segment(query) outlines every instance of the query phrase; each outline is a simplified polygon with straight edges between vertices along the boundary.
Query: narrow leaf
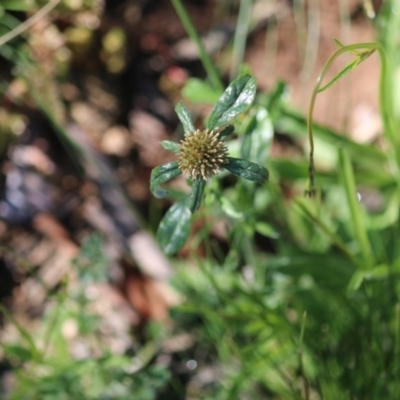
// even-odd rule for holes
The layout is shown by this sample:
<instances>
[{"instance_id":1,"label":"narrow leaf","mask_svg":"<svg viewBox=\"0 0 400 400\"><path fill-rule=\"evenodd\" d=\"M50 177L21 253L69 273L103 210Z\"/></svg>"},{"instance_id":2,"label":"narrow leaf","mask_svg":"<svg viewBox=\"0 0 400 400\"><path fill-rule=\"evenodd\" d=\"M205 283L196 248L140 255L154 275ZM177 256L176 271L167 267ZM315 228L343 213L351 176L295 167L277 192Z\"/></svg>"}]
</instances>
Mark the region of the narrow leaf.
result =
<instances>
[{"instance_id":1,"label":"narrow leaf","mask_svg":"<svg viewBox=\"0 0 400 400\"><path fill-rule=\"evenodd\" d=\"M260 234L266 237L270 238L275 239L279 238L280 235L278 231L271 225L265 222L257 222L255 225L255 230Z\"/></svg>"},{"instance_id":2,"label":"narrow leaf","mask_svg":"<svg viewBox=\"0 0 400 400\"><path fill-rule=\"evenodd\" d=\"M35 6L35 2L32 0L2 0L1 5L4 9L12 11L26 11L30 10Z\"/></svg>"},{"instance_id":3,"label":"narrow leaf","mask_svg":"<svg viewBox=\"0 0 400 400\"><path fill-rule=\"evenodd\" d=\"M166 141L161 141L160 143L163 148L169 151L176 153L176 154L179 153L179 144L175 142L171 141L170 141L164 140Z\"/></svg>"},{"instance_id":4,"label":"narrow leaf","mask_svg":"<svg viewBox=\"0 0 400 400\"><path fill-rule=\"evenodd\" d=\"M354 69L356 68L360 61L358 58L350 63L340 72L330 81L324 86L318 90L318 94L324 91L332 86L348 73Z\"/></svg>"},{"instance_id":5,"label":"narrow leaf","mask_svg":"<svg viewBox=\"0 0 400 400\"><path fill-rule=\"evenodd\" d=\"M362 270L357 270L353 275L350 280L348 284L347 289L349 292L353 292L358 290L362 284L365 278L366 272Z\"/></svg>"},{"instance_id":6,"label":"narrow leaf","mask_svg":"<svg viewBox=\"0 0 400 400\"><path fill-rule=\"evenodd\" d=\"M341 48L345 47L345 45L341 43L338 39L334 38L333 39L333 40L337 46Z\"/></svg>"},{"instance_id":7,"label":"narrow leaf","mask_svg":"<svg viewBox=\"0 0 400 400\"><path fill-rule=\"evenodd\" d=\"M235 130L233 125L229 125L221 131L219 135L219 139L222 141L225 141L234 131Z\"/></svg>"},{"instance_id":8,"label":"narrow leaf","mask_svg":"<svg viewBox=\"0 0 400 400\"><path fill-rule=\"evenodd\" d=\"M163 251L168 255L172 255L182 248L186 241L189 235L190 229L191 212L187 204L188 202L188 197L186 197L174 204L166 213L159 226L157 233L157 239Z\"/></svg>"},{"instance_id":9,"label":"narrow leaf","mask_svg":"<svg viewBox=\"0 0 400 400\"><path fill-rule=\"evenodd\" d=\"M200 207L201 205L202 195L205 187L206 181L201 179L202 180L199 180L195 179L192 187L192 191L190 197L189 207L192 213L196 212Z\"/></svg>"},{"instance_id":10,"label":"narrow leaf","mask_svg":"<svg viewBox=\"0 0 400 400\"><path fill-rule=\"evenodd\" d=\"M30 353L31 352L33 359L37 361L41 359L41 355L34 342L32 337L28 331L24 329L14 317L4 306L0 304L0 312L2 312L7 319L13 324L21 336L21 338L25 341L29 348Z\"/></svg>"},{"instance_id":11,"label":"narrow leaf","mask_svg":"<svg viewBox=\"0 0 400 400\"><path fill-rule=\"evenodd\" d=\"M158 198L162 198L166 196L168 192L160 187L161 184L166 182L174 178L182 173L178 166L178 162L174 161L160 166L153 169L151 173L150 184L150 189L154 196Z\"/></svg>"},{"instance_id":12,"label":"narrow leaf","mask_svg":"<svg viewBox=\"0 0 400 400\"><path fill-rule=\"evenodd\" d=\"M8 358L14 359L18 361L19 363L24 362L32 361L33 357L34 359L32 352L28 349L19 345L10 345L3 343L2 342L2 346L5 356Z\"/></svg>"},{"instance_id":13,"label":"narrow leaf","mask_svg":"<svg viewBox=\"0 0 400 400\"><path fill-rule=\"evenodd\" d=\"M372 55L375 51L375 49L372 49L372 50L360 52L356 52L357 56L355 60L351 62L338 74L327 84L318 90L318 93L323 92L334 84L341 78L349 72L356 68L358 65Z\"/></svg>"},{"instance_id":14,"label":"narrow leaf","mask_svg":"<svg viewBox=\"0 0 400 400\"><path fill-rule=\"evenodd\" d=\"M224 169L225 168L232 173L248 180L260 183L263 183L268 180L269 173L267 169L259 165L254 163L247 160L229 157L228 158L228 163L224 165Z\"/></svg>"},{"instance_id":15,"label":"narrow leaf","mask_svg":"<svg viewBox=\"0 0 400 400\"><path fill-rule=\"evenodd\" d=\"M193 124L190 112L184 104L183 102L180 102L176 105L175 110L183 126L185 135L189 135L195 131L195 128Z\"/></svg>"},{"instance_id":16,"label":"narrow leaf","mask_svg":"<svg viewBox=\"0 0 400 400\"><path fill-rule=\"evenodd\" d=\"M239 212L232 203L227 197L224 196L220 198L221 206L222 211L230 218L237 220L243 219L244 215L243 212Z\"/></svg>"},{"instance_id":17,"label":"narrow leaf","mask_svg":"<svg viewBox=\"0 0 400 400\"><path fill-rule=\"evenodd\" d=\"M250 120L246 128L243 142L241 150L241 156L245 159L250 159L259 164L263 164L267 158L269 153L270 147L273 137L273 126L269 114L264 108L260 108Z\"/></svg>"},{"instance_id":18,"label":"narrow leaf","mask_svg":"<svg viewBox=\"0 0 400 400\"><path fill-rule=\"evenodd\" d=\"M340 147L338 155L338 171L347 199L347 203L350 213L350 225L352 229L354 237L357 241L362 255L365 269L371 268L374 262L374 258L367 232L366 225L366 220L364 216L363 210L357 198L357 191L353 169L350 158L346 150Z\"/></svg>"},{"instance_id":19,"label":"narrow leaf","mask_svg":"<svg viewBox=\"0 0 400 400\"><path fill-rule=\"evenodd\" d=\"M212 130L217 129L229 123L238 115L245 111L251 104L255 98L256 90L256 79L248 75L241 75L231 83L219 99L212 113L209 118L207 125L207 128Z\"/></svg>"}]
</instances>

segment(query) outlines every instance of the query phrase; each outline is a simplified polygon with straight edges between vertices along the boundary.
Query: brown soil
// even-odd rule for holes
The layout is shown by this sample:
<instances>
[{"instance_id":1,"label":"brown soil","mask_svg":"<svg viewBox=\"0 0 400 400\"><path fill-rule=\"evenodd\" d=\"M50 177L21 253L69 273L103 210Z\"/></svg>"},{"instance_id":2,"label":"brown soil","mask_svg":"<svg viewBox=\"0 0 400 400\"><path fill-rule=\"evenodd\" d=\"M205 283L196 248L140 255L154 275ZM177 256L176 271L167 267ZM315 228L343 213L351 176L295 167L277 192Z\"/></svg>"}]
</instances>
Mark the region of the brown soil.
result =
<instances>
[{"instance_id":1,"label":"brown soil","mask_svg":"<svg viewBox=\"0 0 400 400\"><path fill-rule=\"evenodd\" d=\"M310 60L310 65L304 62L304 49L299 49L299 43L305 44L307 40L306 28L296 27L294 12L288 8L277 17L277 25L268 29L267 34L263 31L258 32L250 43L247 54L247 60L259 82L260 87L267 90L272 88L279 78L290 85L291 103L306 114L313 87L324 64L337 48L333 39L337 39L345 44L373 41L377 38L372 23L360 10L361 5L359 1L350 1L346 8L351 18L340 18L340 1L321 0L314 3L313 7L319 8L319 15L310 20L310 24L320 24L311 39L319 47L314 47ZM378 112L379 55L374 55L359 66L355 72L349 74L326 92L318 95L314 114L315 120L328 125L340 131L348 132L356 139L362 141L369 140L379 132L380 126ZM329 76L332 77L348 63L351 57L343 55L335 64ZM265 47L267 35L273 35L278 38L277 50Z\"/></svg>"}]
</instances>

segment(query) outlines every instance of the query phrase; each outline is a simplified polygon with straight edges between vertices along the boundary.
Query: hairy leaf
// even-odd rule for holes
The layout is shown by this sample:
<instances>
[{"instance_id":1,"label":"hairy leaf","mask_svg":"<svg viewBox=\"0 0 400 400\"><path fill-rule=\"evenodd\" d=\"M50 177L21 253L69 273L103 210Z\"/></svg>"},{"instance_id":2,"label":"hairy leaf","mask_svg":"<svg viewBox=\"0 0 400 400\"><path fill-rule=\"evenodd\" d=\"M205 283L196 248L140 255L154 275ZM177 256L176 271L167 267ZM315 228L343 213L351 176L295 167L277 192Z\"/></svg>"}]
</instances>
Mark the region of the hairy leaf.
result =
<instances>
[{"instance_id":1,"label":"hairy leaf","mask_svg":"<svg viewBox=\"0 0 400 400\"><path fill-rule=\"evenodd\" d=\"M263 183L268 180L269 175L268 170L261 166L247 160L229 157L228 158L228 163L224 165L224 169L225 168L232 173L248 180L260 183Z\"/></svg>"},{"instance_id":2,"label":"hairy leaf","mask_svg":"<svg viewBox=\"0 0 400 400\"><path fill-rule=\"evenodd\" d=\"M219 139L222 141L225 141L234 131L234 127L233 125L229 125L221 131L219 135Z\"/></svg>"},{"instance_id":3,"label":"hairy leaf","mask_svg":"<svg viewBox=\"0 0 400 400\"><path fill-rule=\"evenodd\" d=\"M158 198L164 198L168 192L160 187L161 184L166 182L174 178L182 173L178 166L178 162L174 161L175 162L170 162L157 167L153 169L151 173L150 184L150 189L154 196Z\"/></svg>"},{"instance_id":4,"label":"hairy leaf","mask_svg":"<svg viewBox=\"0 0 400 400\"><path fill-rule=\"evenodd\" d=\"M175 110L183 126L185 135L189 135L195 131L195 128L193 124L190 112L184 104L183 102L180 102L176 105Z\"/></svg>"},{"instance_id":5,"label":"hairy leaf","mask_svg":"<svg viewBox=\"0 0 400 400\"><path fill-rule=\"evenodd\" d=\"M161 141L160 143L163 148L169 151L176 153L176 154L179 153L179 144L175 142L171 141L163 140L165 141Z\"/></svg>"},{"instance_id":6,"label":"hairy leaf","mask_svg":"<svg viewBox=\"0 0 400 400\"><path fill-rule=\"evenodd\" d=\"M201 205L202 196L206 183L206 181L201 179L202 180L196 180L195 179L192 187L192 192L190 196L190 200L189 207L192 213L196 212L200 207Z\"/></svg>"},{"instance_id":7,"label":"hairy leaf","mask_svg":"<svg viewBox=\"0 0 400 400\"><path fill-rule=\"evenodd\" d=\"M250 106L254 99L256 92L256 79L248 75L241 75L231 83L219 99L208 121L207 128L212 130L217 129L229 123L238 115L245 111Z\"/></svg>"},{"instance_id":8,"label":"hairy leaf","mask_svg":"<svg viewBox=\"0 0 400 400\"><path fill-rule=\"evenodd\" d=\"M186 241L189 235L190 229L191 212L188 206L188 197L185 198L175 203L166 213L159 226L157 233L157 239L163 251L168 255L172 255L182 248Z\"/></svg>"}]
</instances>

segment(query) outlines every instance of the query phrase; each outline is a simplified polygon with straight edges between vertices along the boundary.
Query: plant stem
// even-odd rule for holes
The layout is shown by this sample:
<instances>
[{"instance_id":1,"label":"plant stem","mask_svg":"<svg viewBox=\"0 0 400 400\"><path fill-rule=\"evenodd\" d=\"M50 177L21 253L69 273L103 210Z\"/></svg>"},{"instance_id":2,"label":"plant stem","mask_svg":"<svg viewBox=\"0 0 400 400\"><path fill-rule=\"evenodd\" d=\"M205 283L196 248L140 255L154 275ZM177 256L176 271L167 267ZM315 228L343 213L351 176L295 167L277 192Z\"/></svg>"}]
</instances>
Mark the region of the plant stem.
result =
<instances>
[{"instance_id":1,"label":"plant stem","mask_svg":"<svg viewBox=\"0 0 400 400\"><path fill-rule=\"evenodd\" d=\"M399 376L400 370L400 303L398 302L395 306L394 327L394 358L395 362L394 369L394 374L395 376ZM398 383L399 386L395 389L399 390L400 383ZM399 393L396 394L399 395Z\"/></svg>"},{"instance_id":2,"label":"plant stem","mask_svg":"<svg viewBox=\"0 0 400 400\"><path fill-rule=\"evenodd\" d=\"M22 340L26 340L25 341L29 348L31 352L32 356L35 361L40 361L41 359L41 354L37 347L36 346L33 340L33 338L28 331L24 329L20 323L15 319L11 312L8 311L7 308L0 304L0 313L2 313L15 327L21 336Z\"/></svg>"},{"instance_id":3,"label":"plant stem","mask_svg":"<svg viewBox=\"0 0 400 400\"><path fill-rule=\"evenodd\" d=\"M0 37L0 47L6 43L21 34L32 26L50 12L61 0L51 0L50 2L28 19L9 32Z\"/></svg>"},{"instance_id":4,"label":"plant stem","mask_svg":"<svg viewBox=\"0 0 400 400\"><path fill-rule=\"evenodd\" d=\"M241 0L234 38L233 47L232 64L230 76L231 81L236 78L238 74L239 68L243 61L247 37L249 29L251 13L252 6L253 4L253 0Z\"/></svg>"},{"instance_id":5,"label":"plant stem","mask_svg":"<svg viewBox=\"0 0 400 400\"><path fill-rule=\"evenodd\" d=\"M303 388L306 399L307 400L309 400L310 396L309 383L305 374L303 362L303 354L302 347L304 336L305 326L307 314L306 310L303 314L302 318L301 329L299 340L299 346L298 351L299 361L300 373L302 380L303 384Z\"/></svg>"},{"instance_id":6,"label":"plant stem","mask_svg":"<svg viewBox=\"0 0 400 400\"><path fill-rule=\"evenodd\" d=\"M371 268L373 264L373 256L366 229L363 223L364 220L361 211L357 198L357 190L355 182L353 170L351 164L350 158L345 148L339 148L339 168L348 203L354 234L360 248L364 262L363 269Z\"/></svg>"},{"instance_id":7,"label":"plant stem","mask_svg":"<svg viewBox=\"0 0 400 400\"><path fill-rule=\"evenodd\" d=\"M206 51L196 30L192 22L181 1L182 0L171 0L174 7L187 33L190 38L196 45L200 54L200 58L202 62L203 66L206 71L211 83L215 89L219 89L222 92L224 88L217 71L214 65Z\"/></svg>"},{"instance_id":8,"label":"plant stem","mask_svg":"<svg viewBox=\"0 0 400 400\"><path fill-rule=\"evenodd\" d=\"M304 213L308 218L312 221L331 239L333 244L346 256L353 262L353 264L359 268L363 268L363 265L358 258L355 257L347 247L345 243L343 243L341 239L335 235L335 233L330 231L330 230L319 218L309 211L305 205L300 201L294 197L293 201Z\"/></svg>"},{"instance_id":9,"label":"plant stem","mask_svg":"<svg viewBox=\"0 0 400 400\"><path fill-rule=\"evenodd\" d=\"M397 142L391 122L390 116L392 112L392 106L389 93L390 93L387 72L387 61L385 53L381 44L377 42L371 42L367 43L359 43L342 47L335 52L327 61L323 67L321 72L318 78L311 97L310 104L307 116L307 128L310 146L309 161L309 186L305 194L313 195L315 192L315 178L314 155L314 144L312 128L313 114L316 98L324 78L329 69L337 58L344 53L349 52L361 51L373 53L374 51L378 50L381 62L381 69L379 91L379 100L385 134L392 146L393 155L397 165L394 172L395 174L400 167L400 154L398 149Z\"/></svg>"}]
</instances>

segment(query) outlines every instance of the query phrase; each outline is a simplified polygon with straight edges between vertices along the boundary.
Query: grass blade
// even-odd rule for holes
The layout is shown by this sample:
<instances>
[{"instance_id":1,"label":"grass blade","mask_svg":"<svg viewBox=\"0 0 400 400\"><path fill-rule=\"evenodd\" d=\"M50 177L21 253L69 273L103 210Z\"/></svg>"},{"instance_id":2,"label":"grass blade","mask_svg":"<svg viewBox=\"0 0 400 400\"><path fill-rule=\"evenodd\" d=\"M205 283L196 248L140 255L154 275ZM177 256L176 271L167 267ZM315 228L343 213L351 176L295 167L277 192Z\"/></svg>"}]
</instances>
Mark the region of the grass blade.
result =
<instances>
[{"instance_id":1,"label":"grass blade","mask_svg":"<svg viewBox=\"0 0 400 400\"><path fill-rule=\"evenodd\" d=\"M370 245L365 224L360 206L357 197L357 190L355 182L354 174L349 155L345 149L340 148L338 157L339 163L339 172L346 195L348 206L350 210L351 222L354 235L358 243L364 263L364 268L370 268L373 264L373 256Z\"/></svg>"},{"instance_id":2,"label":"grass blade","mask_svg":"<svg viewBox=\"0 0 400 400\"><path fill-rule=\"evenodd\" d=\"M193 24L182 3L181 0L171 0L174 7L187 33L190 38L196 45L199 51L201 61L213 86L217 89L223 90L223 86L218 73L213 63L207 53Z\"/></svg>"},{"instance_id":3,"label":"grass blade","mask_svg":"<svg viewBox=\"0 0 400 400\"><path fill-rule=\"evenodd\" d=\"M0 312L2 312L7 319L14 325L22 337L28 345L32 355L33 355L35 360L38 361L42 358L32 338L29 334L18 322L13 316L4 306L0 304Z\"/></svg>"},{"instance_id":4,"label":"grass blade","mask_svg":"<svg viewBox=\"0 0 400 400\"><path fill-rule=\"evenodd\" d=\"M240 3L239 13L236 27L233 45L232 63L230 77L231 82L238 74L240 66L243 62L247 38L250 24L251 14L253 4L253 0L241 0Z\"/></svg>"}]
</instances>

